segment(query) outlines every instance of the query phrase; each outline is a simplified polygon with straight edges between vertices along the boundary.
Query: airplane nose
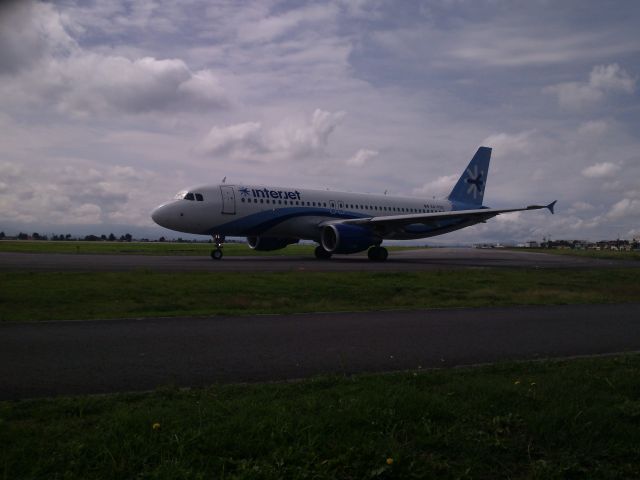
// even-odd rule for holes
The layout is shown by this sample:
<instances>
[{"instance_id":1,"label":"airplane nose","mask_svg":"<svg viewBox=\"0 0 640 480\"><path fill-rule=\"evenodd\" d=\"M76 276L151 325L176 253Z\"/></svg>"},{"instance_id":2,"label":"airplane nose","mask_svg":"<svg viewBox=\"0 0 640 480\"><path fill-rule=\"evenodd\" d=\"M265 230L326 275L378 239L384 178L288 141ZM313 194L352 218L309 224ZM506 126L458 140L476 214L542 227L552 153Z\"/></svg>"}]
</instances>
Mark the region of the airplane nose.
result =
<instances>
[{"instance_id":1,"label":"airplane nose","mask_svg":"<svg viewBox=\"0 0 640 480\"><path fill-rule=\"evenodd\" d=\"M166 209L164 205L161 205L153 210L151 216L152 220L157 224L163 227L166 227Z\"/></svg>"}]
</instances>

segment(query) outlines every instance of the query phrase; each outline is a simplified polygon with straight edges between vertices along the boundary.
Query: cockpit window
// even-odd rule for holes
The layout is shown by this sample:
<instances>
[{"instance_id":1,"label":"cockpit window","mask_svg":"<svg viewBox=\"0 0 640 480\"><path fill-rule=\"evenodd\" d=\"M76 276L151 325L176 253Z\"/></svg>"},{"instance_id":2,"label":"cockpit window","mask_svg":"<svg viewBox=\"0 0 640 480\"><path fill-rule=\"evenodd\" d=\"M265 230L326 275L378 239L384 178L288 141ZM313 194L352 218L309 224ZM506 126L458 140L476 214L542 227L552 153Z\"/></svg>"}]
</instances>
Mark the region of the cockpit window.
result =
<instances>
[{"instance_id":1,"label":"cockpit window","mask_svg":"<svg viewBox=\"0 0 640 480\"><path fill-rule=\"evenodd\" d=\"M195 197L197 201L203 201L203 195L200 193L195 193Z\"/></svg>"},{"instance_id":2,"label":"cockpit window","mask_svg":"<svg viewBox=\"0 0 640 480\"><path fill-rule=\"evenodd\" d=\"M184 199L193 201L194 199L194 194L190 192L185 195Z\"/></svg>"}]
</instances>

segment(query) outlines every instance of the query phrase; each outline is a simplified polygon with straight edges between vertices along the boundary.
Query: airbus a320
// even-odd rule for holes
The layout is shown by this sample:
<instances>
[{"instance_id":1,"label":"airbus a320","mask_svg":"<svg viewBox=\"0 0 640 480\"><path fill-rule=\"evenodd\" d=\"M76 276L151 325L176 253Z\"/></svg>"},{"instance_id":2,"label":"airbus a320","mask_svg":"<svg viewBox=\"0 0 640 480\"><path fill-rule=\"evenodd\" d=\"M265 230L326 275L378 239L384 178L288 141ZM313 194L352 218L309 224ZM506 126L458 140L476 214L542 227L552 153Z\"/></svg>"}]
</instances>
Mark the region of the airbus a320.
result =
<instances>
[{"instance_id":1,"label":"airbus a320","mask_svg":"<svg viewBox=\"0 0 640 480\"><path fill-rule=\"evenodd\" d=\"M547 205L532 205L520 208L498 209L482 206L492 148L480 147L448 196L440 199L431 199L266 186L219 184L189 188L178 193L173 200L158 207L152 212L152 218L158 225L175 231L212 236L216 247L210 254L215 261L223 258L222 248L226 236L246 237L250 248L261 251L274 251L303 240L316 241L315 256L319 259L328 259L334 254L350 254L368 250L369 260L384 261L388 256L388 250L380 245L386 240L413 240L440 235L484 222L500 214L528 210L548 209L553 215L556 200Z\"/></svg>"}]
</instances>

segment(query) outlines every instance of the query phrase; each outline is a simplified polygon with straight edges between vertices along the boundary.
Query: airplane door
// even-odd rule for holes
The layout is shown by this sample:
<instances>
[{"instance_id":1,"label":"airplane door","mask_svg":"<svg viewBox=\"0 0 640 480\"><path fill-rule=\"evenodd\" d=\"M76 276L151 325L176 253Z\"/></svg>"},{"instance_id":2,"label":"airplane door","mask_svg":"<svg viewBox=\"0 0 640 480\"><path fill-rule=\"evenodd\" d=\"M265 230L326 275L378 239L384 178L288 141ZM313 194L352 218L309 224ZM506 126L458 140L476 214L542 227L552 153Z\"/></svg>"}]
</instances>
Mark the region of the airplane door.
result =
<instances>
[{"instance_id":1,"label":"airplane door","mask_svg":"<svg viewBox=\"0 0 640 480\"><path fill-rule=\"evenodd\" d=\"M236 214L235 195L233 186L221 186L222 204L222 214Z\"/></svg>"}]
</instances>

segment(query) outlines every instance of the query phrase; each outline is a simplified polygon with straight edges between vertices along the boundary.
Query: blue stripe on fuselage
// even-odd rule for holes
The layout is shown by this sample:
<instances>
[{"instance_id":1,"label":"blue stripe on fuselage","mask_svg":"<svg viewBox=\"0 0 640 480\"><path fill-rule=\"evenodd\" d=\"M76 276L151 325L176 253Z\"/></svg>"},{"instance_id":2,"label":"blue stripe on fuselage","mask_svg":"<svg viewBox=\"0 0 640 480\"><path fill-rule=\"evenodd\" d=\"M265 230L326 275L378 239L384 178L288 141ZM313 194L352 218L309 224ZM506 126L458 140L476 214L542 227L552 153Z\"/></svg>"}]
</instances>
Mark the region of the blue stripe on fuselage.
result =
<instances>
[{"instance_id":1,"label":"blue stripe on fuselage","mask_svg":"<svg viewBox=\"0 0 640 480\"><path fill-rule=\"evenodd\" d=\"M213 234L245 236L252 235L259 235L283 222L296 217L313 216L318 216L337 219L365 218L369 216L352 212L341 212L335 211L331 214L331 210L324 208L292 207L294 208L282 208L271 210L263 211L248 215L212 228L202 233L210 235Z\"/></svg>"}]
</instances>

